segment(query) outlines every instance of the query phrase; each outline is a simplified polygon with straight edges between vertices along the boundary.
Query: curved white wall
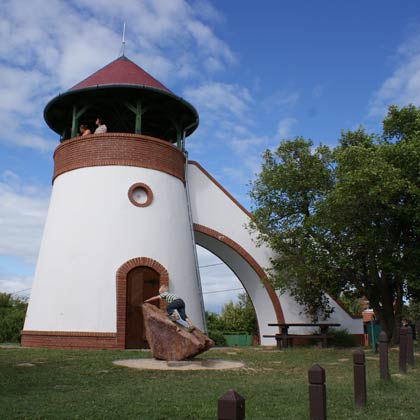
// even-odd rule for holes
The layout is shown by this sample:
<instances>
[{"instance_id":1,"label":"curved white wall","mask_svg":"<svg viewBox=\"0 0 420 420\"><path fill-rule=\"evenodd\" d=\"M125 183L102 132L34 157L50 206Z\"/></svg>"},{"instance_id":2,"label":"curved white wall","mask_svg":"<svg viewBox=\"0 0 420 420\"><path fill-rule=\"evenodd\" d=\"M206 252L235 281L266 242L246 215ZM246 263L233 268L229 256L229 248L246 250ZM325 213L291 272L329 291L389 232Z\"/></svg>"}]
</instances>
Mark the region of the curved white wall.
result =
<instances>
[{"instance_id":1,"label":"curved white wall","mask_svg":"<svg viewBox=\"0 0 420 420\"><path fill-rule=\"evenodd\" d=\"M240 280L247 293L250 297L254 307L260 331L260 339L261 344L272 345L272 339L262 337L263 334L271 334L274 332L268 329L267 324L272 322L276 322L276 315L266 290L263 286L257 274L249 264L234 250L230 247L216 239L202 233L196 232L196 243L212 252L225 262Z\"/></svg>"},{"instance_id":2,"label":"curved white wall","mask_svg":"<svg viewBox=\"0 0 420 420\"><path fill-rule=\"evenodd\" d=\"M193 217L194 222L216 231L227 236L247 251L263 269L267 269L270 265L269 259L272 254L271 250L263 245L259 247L256 245L255 238L246 228L250 220L249 215L237 204L199 167L191 162L188 166L188 179ZM220 257L235 273L245 288L253 303L259 324L261 344L274 345L274 340L261 337L265 334L273 334L277 332L276 327L268 327L267 323L276 323L275 312L270 299L257 274L248 263L235 251L220 241L196 233L196 242ZM363 330L361 319L353 319L338 305L330 298L334 311L328 322L339 323L352 334L361 334ZM281 304L285 321L290 323L310 321L302 314L302 308L290 295L277 295ZM304 329L300 329L297 333L303 333Z\"/></svg>"},{"instance_id":3,"label":"curved white wall","mask_svg":"<svg viewBox=\"0 0 420 420\"><path fill-rule=\"evenodd\" d=\"M193 246L189 223L184 185L179 179L159 171L135 167L113 166L84 168L71 171L57 177L54 183L48 215L43 237L24 330L100 332L116 332L116 273L119 267L128 260L138 257L148 257L154 259L166 268L169 274L170 289L184 298L187 304L187 312L198 327L203 329L203 320L195 269ZM145 183L152 189L154 197L151 205L143 208L134 206L129 200L127 193L133 183Z\"/></svg>"},{"instance_id":4,"label":"curved white wall","mask_svg":"<svg viewBox=\"0 0 420 420\"><path fill-rule=\"evenodd\" d=\"M168 270L171 291L183 297L187 305L187 312L197 326L203 328L204 324L200 292L196 275L193 245L189 222L185 186L179 179L156 170L122 166L104 166L78 169L62 174L55 180L24 329L30 331L116 332L116 272L121 265L132 258L147 257L154 259ZM219 232L237 243L264 269L268 267L271 250L265 246L257 247L252 236L245 227L249 221L249 215L231 199L206 173L194 164L189 164L188 177L193 222ZM196 242L216 254L230 266L246 289L254 305L259 324L262 344L272 345L274 340L262 338L262 334L274 334L276 329L266 325L277 320L272 303L255 270L241 255L221 241L201 233L196 233ZM136 207L128 199L128 190L134 183L145 183L153 190L154 199L149 207ZM332 301L335 311L329 321L340 323L352 333L362 333L362 320L355 320ZM289 296L283 295L279 297L286 322L305 322L300 306Z\"/></svg>"}]
</instances>

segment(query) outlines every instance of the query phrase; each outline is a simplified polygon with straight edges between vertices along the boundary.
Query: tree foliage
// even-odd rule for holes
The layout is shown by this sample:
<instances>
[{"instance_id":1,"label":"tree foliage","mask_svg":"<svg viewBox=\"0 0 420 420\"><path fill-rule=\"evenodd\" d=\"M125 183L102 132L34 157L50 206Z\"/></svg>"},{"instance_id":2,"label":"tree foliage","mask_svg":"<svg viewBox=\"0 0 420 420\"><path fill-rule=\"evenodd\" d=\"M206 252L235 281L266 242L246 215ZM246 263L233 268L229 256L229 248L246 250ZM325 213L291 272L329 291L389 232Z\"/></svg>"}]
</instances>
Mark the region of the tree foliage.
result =
<instances>
[{"instance_id":1,"label":"tree foliage","mask_svg":"<svg viewBox=\"0 0 420 420\"><path fill-rule=\"evenodd\" d=\"M18 298L14 298L9 294L0 292L0 342L18 342L20 337L20 333L23 327L27 306L26 300Z\"/></svg>"},{"instance_id":2,"label":"tree foliage","mask_svg":"<svg viewBox=\"0 0 420 420\"><path fill-rule=\"evenodd\" d=\"M250 299L246 293L242 293L238 295L238 302L236 303L230 302L224 305L220 317L226 331L239 331L246 332L251 335L258 335L258 325L254 309Z\"/></svg>"},{"instance_id":3,"label":"tree foliage","mask_svg":"<svg viewBox=\"0 0 420 420\"><path fill-rule=\"evenodd\" d=\"M277 254L272 260L272 281L276 287L289 291L314 319L328 317L332 310L324 293L335 296L346 293L366 296L388 335L392 334L401 317L403 298L420 298L420 265L413 263L420 259L420 109L410 106L399 109L393 105L384 121L382 135L367 134L363 128L342 133L338 146L334 148L324 146L314 147L312 141L299 138L282 141L276 152L266 151L261 172L253 183L250 195L254 202L252 228L258 232L259 239L267 243Z\"/></svg>"},{"instance_id":4,"label":"tree foliage","mask_svg":"<svg viewBox=\"0 0 420 420\"><path fill-rule=\"evenodd\" d=\"M225 345L225 340L222 334L232 332L246 332L251 335L258 335L258 325L254 309L250 299L246 293L242 293L238 295L238 302L234 303L231 301L223 306L221 314L212 313L206 311L206 319L209 337L213 339L216 343L216 345Z\"/></svg>"}]
</instances>

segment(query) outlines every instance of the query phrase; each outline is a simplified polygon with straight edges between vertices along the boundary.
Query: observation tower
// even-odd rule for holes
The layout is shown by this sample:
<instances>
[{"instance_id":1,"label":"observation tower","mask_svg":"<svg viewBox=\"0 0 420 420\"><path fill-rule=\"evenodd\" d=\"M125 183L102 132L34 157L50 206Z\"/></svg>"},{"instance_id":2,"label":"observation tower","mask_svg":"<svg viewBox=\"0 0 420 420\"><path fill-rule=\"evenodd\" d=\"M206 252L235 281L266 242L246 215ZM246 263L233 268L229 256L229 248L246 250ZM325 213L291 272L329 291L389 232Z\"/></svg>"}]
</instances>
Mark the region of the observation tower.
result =
<instances>
[{"instance_id":1,"label":"observation tower","mask_svg":"<svg viewBox=\"0 0 420 420\"><path fill-rule=\"evenodd\" d=\"M121 56L67 91L51 100L45 108L44 117L49 127L60 135L60 144L55 151L52 194L22 338L23 345L46 345L105 348L140 348L146 345L140 306L145 299L157 294L160 284L169 285L171 290L185 299L189 316L200 329L204 328L204 309L196 259L193 229L186 187L186 161L183 141L198 127L198 114L192 105L179 97L125 56ZM94 134L95 121L99 117L105 121L107 133L78 136L79 124L87 124Z\"/></svg>"},{"instance_id":2,"label":"observation tower","mask_svg":"<svg viewBox=\"0 0 420 420\"><path fill-rule=\"evenodd\" d=\"M200 245L219 257L236 275L252 301L258 322L260 344L273 345L274 339L264 336L276 333L268 323L301 323L310 321L303 313L303 308L288 294L274 290L268 279L267 272L271 265L272 250L263 245L257 247L254 235L246 228L253 216L199 164L187 159L184 140L198 127L198 115L193 106L173 93L153 77L123 55L48 103L44 113L47 125L60 136L60 143L55 151L52 193L21 342L23 346L86 348L147 348L140 306L145 299L157 294L160 285L169 285L170 290L185 300L188 315L198 328L205 329L204 307L195 247ZM359 338L363 337L362 320L353 318L331 298L330 302L335 310L329 321L338 323ZM86 124L93 133L98 116L105 121L108 132L78 136L79 125Z\"/></svg>"}]
</instances>

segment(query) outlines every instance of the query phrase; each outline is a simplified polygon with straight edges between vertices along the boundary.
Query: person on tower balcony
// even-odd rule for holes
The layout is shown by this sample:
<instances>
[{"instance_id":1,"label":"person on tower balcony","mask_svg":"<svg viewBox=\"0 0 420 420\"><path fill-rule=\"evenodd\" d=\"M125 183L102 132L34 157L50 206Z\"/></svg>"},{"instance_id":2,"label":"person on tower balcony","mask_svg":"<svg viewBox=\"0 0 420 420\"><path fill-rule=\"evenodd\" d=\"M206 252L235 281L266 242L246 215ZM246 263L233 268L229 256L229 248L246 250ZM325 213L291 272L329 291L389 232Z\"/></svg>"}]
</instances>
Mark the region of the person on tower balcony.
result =
<instances>
[{"instance_id":1,"label":"person on tower balcony","mask_svg":"<svg viewBox=\"0 0 420 420\"><path fill-rule=\"evenodd\" d=\"M107 131L107 127L104 123L102 118L100 117L98 117L95 122L95 123L97 126L96 131L95 129L95 134L99 134L106 133Z\"/></svg>"},{"instance_id":2,"label":"person on tower balcony","mask_svg":"<svg viewBox=\"0 0 420 420\"><path fill-rule=\"evenodd\" d=\"M79 128L79 131L81 136L85 136L91 134L92 134L90 129L89 128L86 124L81 124Z\"/></svg>"},{"instance_id":3,"label":"person on tower balcony","mask_svg":"<svg viewBox=\"0 0 420 420\"><path fill-rule=\"evenodd\" d=\"M165 284L159 287L159 295L154 296L144 301L148 303L160 299L167 301L167 309L168 317L173 321L178 323L192 332L195 328L186 314L185 309L185 305L184 300L172 293L168 293L168 288Z\"/></svg>"}]
</instances>

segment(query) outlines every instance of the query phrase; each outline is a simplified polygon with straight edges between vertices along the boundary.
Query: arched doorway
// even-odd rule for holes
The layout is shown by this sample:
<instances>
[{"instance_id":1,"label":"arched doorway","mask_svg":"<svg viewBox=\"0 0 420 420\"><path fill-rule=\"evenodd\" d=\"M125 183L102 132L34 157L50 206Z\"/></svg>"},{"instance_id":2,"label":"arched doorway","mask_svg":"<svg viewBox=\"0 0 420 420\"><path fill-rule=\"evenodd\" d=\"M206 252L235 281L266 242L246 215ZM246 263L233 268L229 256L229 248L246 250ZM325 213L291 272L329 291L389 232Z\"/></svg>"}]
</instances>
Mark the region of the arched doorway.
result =
<instances>
[{"instance_id":1,"label":"arched doorway","mask_svg":"<svg viewBox=\"0 0 420 420\"><path fill-rule=\"evenodd\" d=\"M169 276L167 270L158 262L151 258L145 257L138 257L127 261L117 270L116 277L116 291L117 317L116 321L117 331L117 342L116 347L121 349L128 348L142 348L147 347L144 335L144 331L143 320L140 306L147 298L157 294L160 286L164 285L168 286L169 280Z\"/></svg>"},{"instance_id":2,"label":"arched doorway","mask_svg":"<svg viewBox=\"0 0 420 420\"><path fill-rule=\"evenodd\" d=\"M144 329L143 316L141 308L142 303L147 299L158 294L160 279L159 274L151 268L143 266L139 266L129 271L127 275L127 295L126 318L126 329L125 334L126 348L147 348L148 344L146 338Z\"/></svg>"}]
</instances>

